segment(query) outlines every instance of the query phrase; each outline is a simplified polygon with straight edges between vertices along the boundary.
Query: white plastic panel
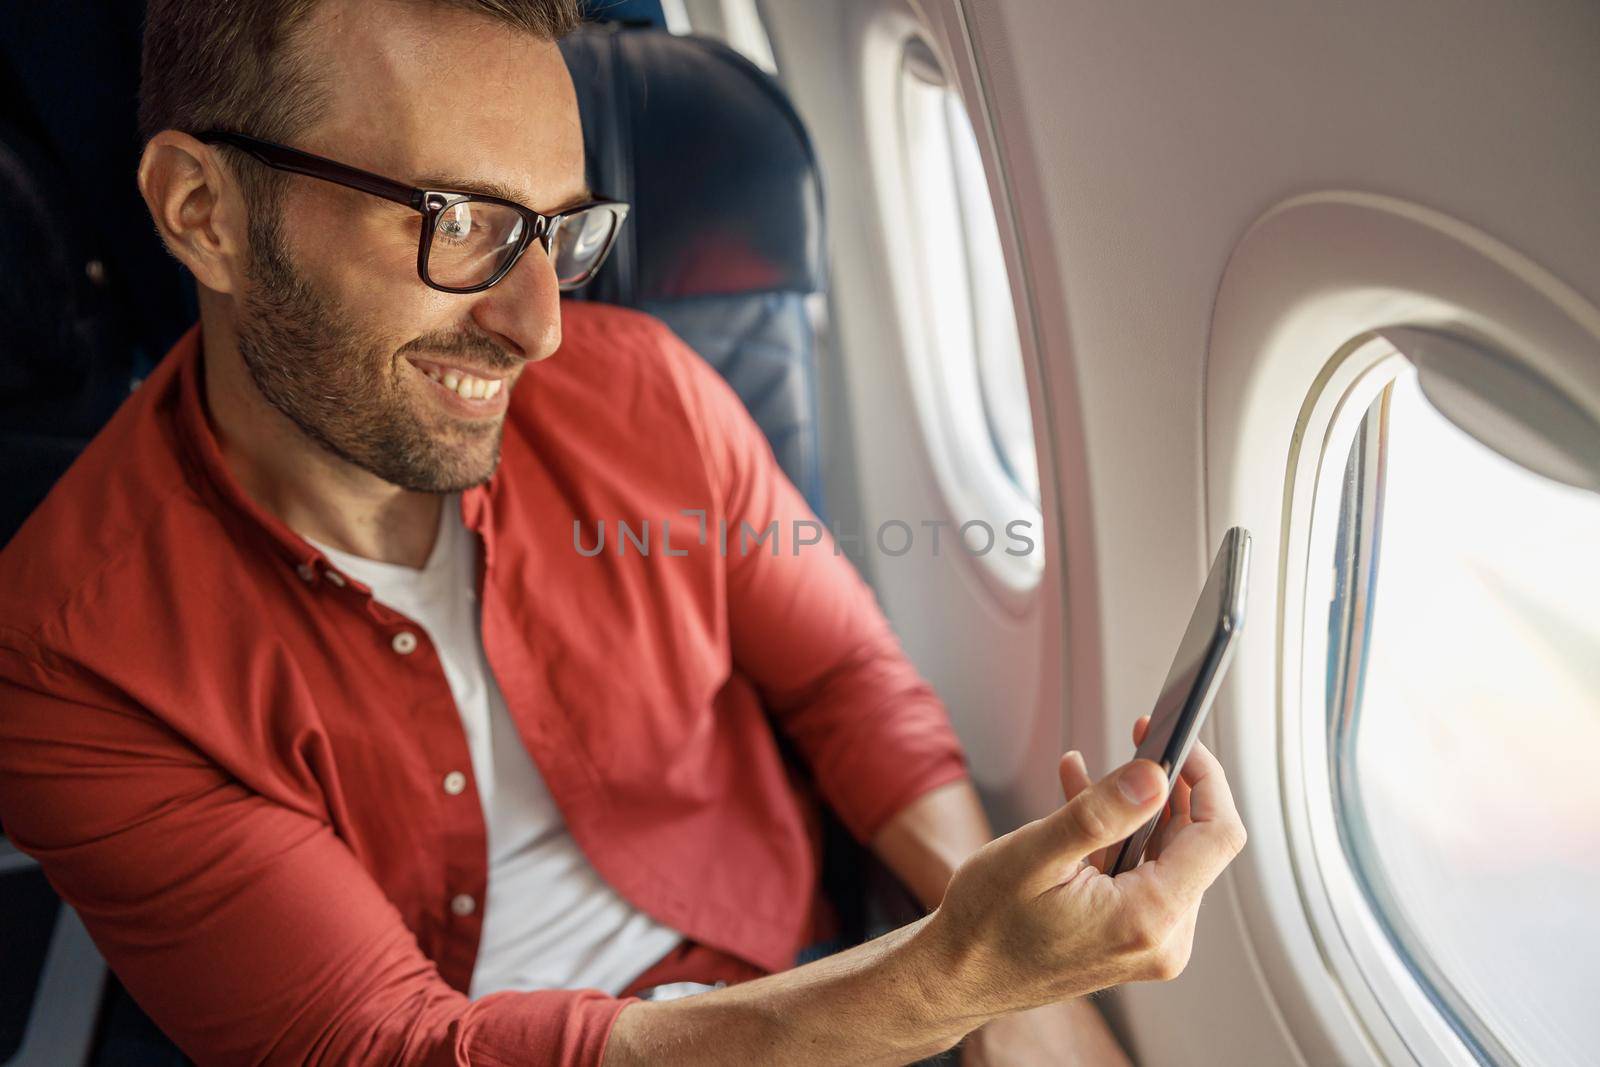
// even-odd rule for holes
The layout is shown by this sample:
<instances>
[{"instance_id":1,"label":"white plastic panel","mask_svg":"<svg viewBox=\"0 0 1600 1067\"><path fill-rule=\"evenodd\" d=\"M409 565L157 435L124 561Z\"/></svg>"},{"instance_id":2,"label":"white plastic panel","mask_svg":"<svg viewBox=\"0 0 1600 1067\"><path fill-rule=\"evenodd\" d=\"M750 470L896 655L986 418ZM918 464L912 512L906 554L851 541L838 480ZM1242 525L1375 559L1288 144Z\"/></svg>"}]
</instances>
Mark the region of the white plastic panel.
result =
<instances>
[{"instance_id":1,"label":"white plastic panel","mask_svg":"<svg viewBox=\"0 0 1600 1067\"><path fill-rule=\"evenodd\" d=\"M1257 537L1252 618L1211 729L1245 809L1252 841L1236 870L1207 899L1189 972L1177 982L1123 990L1111 1011L1143 1064L1407 1062L1405 1043L1362 1028L1291 879L1278 720L1286 487L1304 428L1336 354L1363 331L1403 322L1488 329L1508 351L1545 353L1541 373L1597 412L1599 403L1600 217L1592 182L1600 167L1600 9L1591 4L1360 0L1312 6L1253 0L1221 5L1103 3L1093 0L928 0L914 6L864 0L766 3L775 46L825 159L832 220L841 391L851 405L849 466L867 514L934 506L937 490L908 422L901 332L889 312L904 274L892 225L863 204L882 195L877 143L861 122L881 90L875 77L907 23L927 29L968 99L990 118L977 124L1007 223L1002 232L1023 326L1051 552L1036 622L1020 633L963 571L895 575L874 567L885 604L918 660L951 698L989 790L1014 814L1043 812L1055 793L1053 746L1068 736L1100 770L1128 756L1127 725L1151 703L1221 530L1240 522ZM1322 189L1354 192L1308 200L1333 215L1292 225L1299 197Z\"/></svg>"},{"instance_id":2,"label":"white plastic panel","mask_svg":"<svg viewBox=\"0 0 1600 1067\"><path fill-rule=\"evenodd\" d=\"M926 356L926 305L902 150L902 70L908 41L925 38L965 95L972 68L953 61L942 39L902 0L820 0L816 3L763 5L776 50L785 58L782 76L811 131L823 166L832 254L832 348L836 356L823 369L830 511L845 528L866 532L870 557L864 567L912 658L944 697L967 746L976 781L1002 824L1049 803L1059 791L1053 769L1062 744L1061 577L1050 446L1038 447L1043 520L1023 494L1016 518L1031 518L1044 566L1013 581L995 579L993 561L951 550L953 527L977 515L970 500L952 488L927 440L927 383L917 369ZM891 557L872 546L872 532L889 522L908 522L920 535L914 551ZM1041 396L1025 294L1012 287L1013 300L1020 308L1020 340L1035 405ZM922 522L947 522L941 554L934 558ZM1007 215L1001 219L1003 248L1014 257L1016 246ZM980 113L976 117L981 151L991 160L992 147ZM1036 447L1049 418L1035 406ZM991 198L1004 205L1003 190L990 186Z\"/></svg>"}]
</instances>

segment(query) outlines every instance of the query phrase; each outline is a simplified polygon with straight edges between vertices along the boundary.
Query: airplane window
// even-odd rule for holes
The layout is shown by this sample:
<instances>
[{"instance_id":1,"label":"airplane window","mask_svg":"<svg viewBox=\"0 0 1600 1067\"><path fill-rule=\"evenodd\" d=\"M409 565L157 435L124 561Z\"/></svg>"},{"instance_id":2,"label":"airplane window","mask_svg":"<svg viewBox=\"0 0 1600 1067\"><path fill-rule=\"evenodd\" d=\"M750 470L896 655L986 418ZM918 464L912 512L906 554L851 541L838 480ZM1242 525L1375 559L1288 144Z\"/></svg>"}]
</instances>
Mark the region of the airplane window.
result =
<instances>
[{"instance_id":1,"label":"airplane window","mask_svg":"<svg viewBox=\"0 0 1600 1067\"><path fill-rule=\"evenodd\" d=\"M1039 471L1018 330L997 223L974 129L958 93L948 86L927 49L909 51L902 81L901 106L921 291L924 295L928 362L939 394L944 433L963 468L959 473L969 491L994 496L994 486L976 484L995 477L1033 511L1040 503Z\"/></svg>"},{"instance_id":2,"label":"airplane window","mask_svg":"<svg viewBox=\"0 0 1600 1067\"><path fill-rule=\"evenodd\" d=\"M1600 874L1600 779L1594 769L1600 729L1600 496L1542 478L1478 443L1432 408L1409 365L1370 407L1348 458L1339 512L1328 624L1328 752L1340 843L1384 936L1452 1028L1482 1062L1560 1064L1591 1062L1600 1034L1592 993L1600 987L1600 913L1595 906Z\"/></svg>"}]
</instances>

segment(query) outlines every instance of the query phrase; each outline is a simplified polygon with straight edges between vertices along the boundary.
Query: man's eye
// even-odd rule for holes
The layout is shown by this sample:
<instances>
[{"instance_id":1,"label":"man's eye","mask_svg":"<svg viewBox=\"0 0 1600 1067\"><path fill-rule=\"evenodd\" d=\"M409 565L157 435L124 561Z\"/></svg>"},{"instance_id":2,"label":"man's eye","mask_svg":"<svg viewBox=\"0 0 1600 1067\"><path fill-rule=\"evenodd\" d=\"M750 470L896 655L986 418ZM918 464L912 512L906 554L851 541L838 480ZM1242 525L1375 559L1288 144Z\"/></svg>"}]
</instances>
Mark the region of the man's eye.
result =
<instances>
[{"instance_id":1,"label":"man's eye","mask_svg":"<svg viewBox=\"0 0 1600 1067\"><path fill-rule=\"evenodd\" d=\"M447 209L440 215L437 225L437 234L453 240L462 240L469 236L472 228L472 214L470 204L461 203Z\"/></svg>"}]
</instances>

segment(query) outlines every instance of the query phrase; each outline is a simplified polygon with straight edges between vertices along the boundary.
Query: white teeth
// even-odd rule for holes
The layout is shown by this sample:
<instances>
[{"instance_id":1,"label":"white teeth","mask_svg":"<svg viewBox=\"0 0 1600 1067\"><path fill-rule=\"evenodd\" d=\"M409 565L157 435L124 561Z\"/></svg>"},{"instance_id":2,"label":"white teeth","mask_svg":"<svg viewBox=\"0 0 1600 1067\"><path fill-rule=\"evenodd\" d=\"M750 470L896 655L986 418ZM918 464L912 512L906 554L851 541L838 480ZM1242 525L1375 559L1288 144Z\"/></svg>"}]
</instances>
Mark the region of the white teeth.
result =
<instances>
[{"instance_id":1,"label":"white teeth","mask_svg":"<svg viewBox=\"0 0 1600 1067\"><path fill-rule=\"evenodd\" d=\"M427 376L466 399L489 399L498 395L504 383L498 379L482 379L453 370L441 370L430 368L421 368Z\"/></svg>"}]
</instances>

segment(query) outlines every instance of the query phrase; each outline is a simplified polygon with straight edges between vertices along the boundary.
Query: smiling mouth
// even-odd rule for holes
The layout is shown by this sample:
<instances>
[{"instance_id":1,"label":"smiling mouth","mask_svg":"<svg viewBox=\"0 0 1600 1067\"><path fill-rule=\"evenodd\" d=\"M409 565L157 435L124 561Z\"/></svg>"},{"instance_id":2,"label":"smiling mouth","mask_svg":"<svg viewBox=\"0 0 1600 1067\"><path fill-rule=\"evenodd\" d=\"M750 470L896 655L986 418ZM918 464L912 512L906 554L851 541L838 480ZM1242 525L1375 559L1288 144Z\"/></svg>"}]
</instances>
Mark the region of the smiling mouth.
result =
<instances>
[{"instance_id":1,"label":"smiling mouth","mask_svg":"<svg viewBox=\"0 0 1600 1067\"><path fill-rule=\"evenodd\" d=\"M507 384L505 375L482 371L471 371L462 367L407 356L408 360L430 379L465 400L472 401L492 400L499 396Z\"/></svg>"}]
</instances>

